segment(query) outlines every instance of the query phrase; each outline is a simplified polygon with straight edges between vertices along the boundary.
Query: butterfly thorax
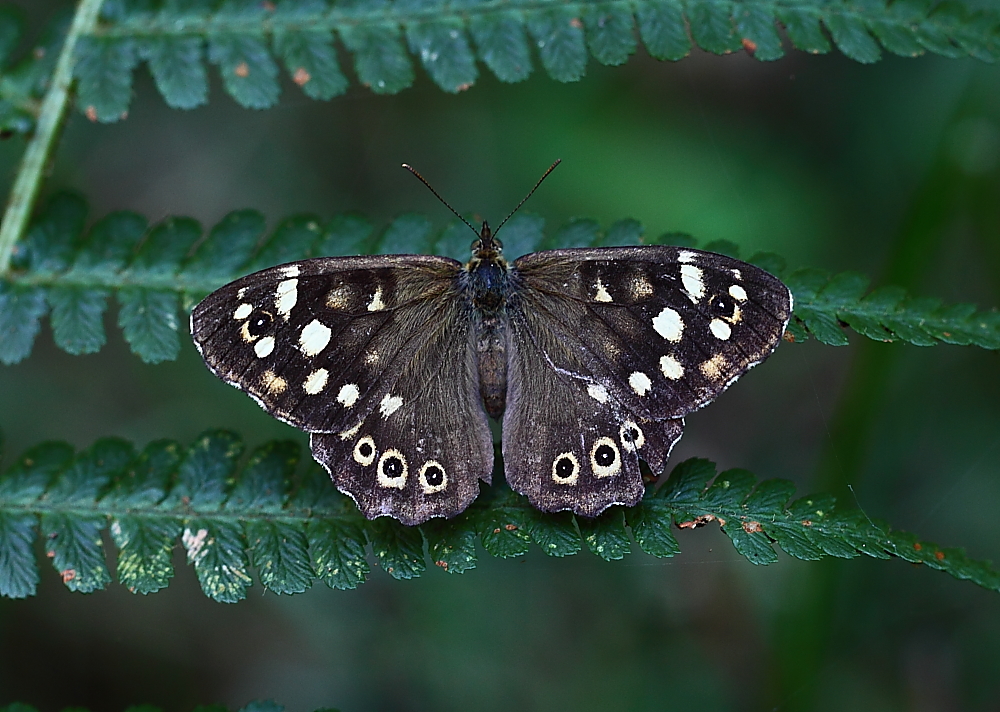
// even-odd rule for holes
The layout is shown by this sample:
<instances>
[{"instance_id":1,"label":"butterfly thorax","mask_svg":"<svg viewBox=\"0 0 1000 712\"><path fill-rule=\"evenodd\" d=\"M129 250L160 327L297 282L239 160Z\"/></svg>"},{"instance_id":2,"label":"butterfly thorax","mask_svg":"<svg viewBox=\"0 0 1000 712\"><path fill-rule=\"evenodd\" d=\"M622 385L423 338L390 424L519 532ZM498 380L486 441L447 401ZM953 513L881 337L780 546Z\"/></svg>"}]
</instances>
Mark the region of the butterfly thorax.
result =
<instances>
[{"instance_id":1,"label":"butterfly thorax","mask_svg":"<svg viewBox=\"0 0 1000 712\"><path fill-rule=\"evenodd\" d=\"M491 417L500 418L505 408L507 384L506 321L505 306L513 288L512 275L508 264L502 255L502 244L493 237L488 224L484 221L479 240L472 244L473 256L464 268L463 287L471 305L473 327L476 333L477 357L481 397L486 411Z\"/></svg>"}]
</instances>

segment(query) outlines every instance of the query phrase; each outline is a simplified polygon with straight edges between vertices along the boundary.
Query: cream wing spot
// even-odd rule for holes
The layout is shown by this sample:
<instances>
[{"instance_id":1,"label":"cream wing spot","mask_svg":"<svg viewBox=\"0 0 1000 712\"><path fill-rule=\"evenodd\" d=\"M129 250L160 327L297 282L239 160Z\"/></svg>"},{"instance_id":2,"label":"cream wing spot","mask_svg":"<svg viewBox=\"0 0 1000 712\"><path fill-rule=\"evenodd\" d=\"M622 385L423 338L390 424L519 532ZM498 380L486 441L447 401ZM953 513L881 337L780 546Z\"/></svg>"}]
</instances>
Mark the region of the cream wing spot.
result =
<instances>
[{"instance_id":1,"label":"cream wing spot","mask_svg":"<svg viewBox=\"0 0 1000 712\"><path fill-rule=\"evenodd\" d=\"M670 355L663 355L659 360L661 371L665 377L671 380L678 380L684 376L684 369L680 362L674 357Z\"/></svg>"},{"instance_id":2,"label":"cream wing spot","mask_svg":"<svg viewBox=\"0 0 1000 712\"><path fill-rule=\"evenodd\" d=\"M614 301L599 277L598 278L596 283L594 300L600 302L610 302Z\"/></svg>"},{"instance_id":3,"label":"cream wing spot","mask_svg":"<svg viewBox=\"0 0 1000 712\"><path fill-rule=\"evenodd\" d=\"M299 339L299 347L303 354L308 357L312 357L320 353L329 344L332 332L330 328L318 320L315 319L302 329Z\"/></svg>"},{"instance_id":4,"label":"cream wing spot","mask_svg":"<svg viewBox=\"0 0 1000 712\"><path fill-rule=\"evenodd\" d=\"M729 324L720 319L713 319L709 326L712 333L715 337L721 340L728 340L731 335L731 328Z\"/></svg>"},{"instance_id":5,"label":"cream wing spot","mask_svg":"<svg viewBox=\"0 0 1000 712\"><path fill-rule=\"evenodd\" d=\"M704 376L712 380L717 381L722 380L723 374L723 368L728 364L726 359L723 355L719 354L702 363L700 369Z\"/></svg>"},{"instance_id":6,"label":"cream wing spot","mask_svg":"<svg viewBox=\"0 0 1000 712\"><path fill-rule=\"evenodd\" d=\"M274 349L275 343L274 337L270 336L266 336L257 341L254 347L255 354L259 358L264 358L270 355Z\"/></svg>"},{"instance_id":7,"label":"cream wing spot","mask_svg":"<svg viewBox=\"0 0 1000 712\"><path fill-rule=\"evenodd\" d=\"M705 290L701 269L692 265L684 264L681 268L681 273L682 285L692 302L696 303L704 296Z\"/></svg>"},{"instance_id":8,"label":"cream wing spot","mask_svg":"<svg viewBox=\"0 0 1000 712\"><path fill-rule=\"evenodd\" d=\"M640 275L635 277L630 283L630 292L633 300L638 301L650 297L653 293L653 287L649 280L644 276Z\"/></svg>"},{"instance_id":9,"label":"cream wing spot","mask_svg":"<svg viewBox=\"0 0 1000 712\"><path fill-rule=\"evenodd\" d=\"M388 449L380 456L377 469L377 481L380 486L401 489L405 486L408 472L408 467L405 456L397 449Z\"/></svg>"},{"instance_id":10,"label":"cream wing spot","mask_svg":"<svg viewBox=\"0 0 1000 712\"><path fill-rule=\"evenodd\" d=\"M358 400L360 393L358 386L352 383L349 383L342 386L339 391L337 397L337 401L346 408L352 407Z\"/></svg>"},{"instance_id":11,"label":"cream wing spot","mask_svg":"<svg viewBox=\"0 0 1000 712\"><path fill-rule=\"evenodd\" d=\"M382 291L381 287L377 287L375 292L370 302L367 307L368 312L372 312L384 310L386 306L382 299Z\"/></svg>"},{"instance_id":12,"label":"cream wing spot","mask_svg":"<svg viewBox=\"0 0 1000 712\"><path fill-rule=\"evenodd\" d=\"M728 291L729 295L735 299L742 302L747 300L747 294L745 290L742 286L738 285L732 285Z\"/></svg>"},{"instance_id":13,"label":"cream wing spot","mask_svg":"<svg viewBox=\"0 0 1000 712\"><path fill-rule=\"evenodd\" d=\"M379 409L383 418L387 418L401 408L403 404L403 399L398 396L393 396L389 394L386 394L380 403Z\"/></svg>"},{"instance_id":14,"label":"cream wing spot","mask_svg":"<svg viewBox=\"0 0 1000 712\"><path fill-rule=\"evenodd\" d=\"M280 271L284 277L289 278L293 278L299 276L300 272L300 268L299 265L287 265L289 266L282 267Z\"/></svg>"},{"instance_id":15,"label":"cream wing spot","mask_svg":"<svg viewBox=\"0 0 1000 712\"><path fill-rule=\"evenodd\" d=\"M609 395L605 387L599 384L590 383L587 387L587 392L590 397L601 403L607 403Z\"/></svg>"},{"instance_id":16,"label":"cream wing spot","mask_svg":"<svg viewBox=\"0 0 1000 712\"><path fill-rule=\"evenodd\" d=\"M683 332L683 322L678 312L669 307L664 307L658 315L652 319L653 329L661 336L668 341L675 342L679 341Z\"/></svg>"},{"instance_id":17,"label":"cream wing spot","mask_svg":"<svg viewBox=\"0 0 1000 712\"><path fill-rule=\"evenodd\" d=\"M308 376L303 385L303 389L307 394L314 395L320 393L325 387L327 383L329 374L326 369L321 368L314 371Z\"/></svg>"},{"instance_id":18,"label":"cream wing spot","mask_svg":"<svg viewBox=\"0 0 1000 712\"><path fill-rule=\"evenodd\" d=\"M691 251L681 250L678 254L677 261L681 263L690 263L695 261L697 257L697 254Z\"/></svg>"},{"instance_id":19,"label":"cream wing spot","mask_svg":"<svg viewBox=\"0 0 1000 712\"><path fill-rule=\"evenodd\" d=\"M622 462L617 444L611 437L602 437L595 442L590 452L590 461L594 476L600 478L613 476L621 470Z\"/></svg>"},{"instance_id":20,"label":"cream wing spot","mask_svg":"<svg viewBox=\"0 0 1000 712\"><path fill-rule=\"evenodd\" d=\"M342 431L338 434L341 440L347 440L353 438L360 430L362 423L360 422L348 430Z\"/></svg>"},{"instance_id":21,"label":"cream wing spot","mask_svg":"<svg viewBox=\"0 0 1000 712\"><path fill-rule=\"evenodd\" d=\"M619 435L623 448L628 452L633 452L639 449L644 445L645 441L644 433L638 425L632 421L626 421L620 428Z\"/></svg>"},{"instance_id":22,"label":"cream wing spot","mask_svg":"<svg viewBox=\"0 0 1000 712\"><path fill-rule=\"evenodd\" d=\"M279 395L287 389L287 381L283 378L279 376L272 370L266 370L261 377L261 384L267 391L273 395Z\"/></svg>"},{"instance_id":23,"label":"cream wing spot","mask_svg":"<svg viewBox=\"0 0 1000 712\"><path fill-rule=\"evenodd\" d=\"M556 456L553 461L552 470L552 478L557 484L572 485L578 483L580 466L577 457L571 452L565 452Z\"/></svg>"},{"instance_id":24,"label":"cream wing spot","mask_svg":"<svg viewBox=\"0 0 1000 712\"><path fill-rule=\"evenodd\" d=\"M342 285L331 290L326 297L326 305L332 309L339 310L347 308L353 295L353 291L350 286Z\"/></svg>"},{"instance_id":25,"label":"cream wing spot","mask_svg":"<svg viewBox=\"0 0 1000 712\"><path fill-rule=\"evenodd\" d=\"M291 311L297 302L297 279L288 279L279 283L275 295L275 307L277 312L287 321Z\"/></svg>"},{"instance_id":26,"label":"cream wing spot","mask_svg":"<svg viewBox=\"0 0 1000 712\"><path fill-rule=\"evenodd\" d=\"M650 391L652 384L647 374L637 371L630 374L629 379L629 384L638 396L644 396Z\"/></svg>"},{"instance_id":27,"label":"cream wing spot","mask_svg":"<svg viewBox=\"0 0 1000 712\"><path fill-rule=\"evenodd\" d=\"M253 310L253 305L246 303L241 303L234 312L233 315L233 320L243 320L250 316Z\"/></svg>"},{"instance_id":28,"label":"cream wing spot","mask_svg":"<svg viewBox=\"0 0 1000 712\"><path fill-rule=\"evenodd\" d=\"M374 462L376 454L376 449L375 444L371 436L364 436L358 440L353 449L353 459L359 464L363 466L369 466Z\"/></svg>"}]
</instances>

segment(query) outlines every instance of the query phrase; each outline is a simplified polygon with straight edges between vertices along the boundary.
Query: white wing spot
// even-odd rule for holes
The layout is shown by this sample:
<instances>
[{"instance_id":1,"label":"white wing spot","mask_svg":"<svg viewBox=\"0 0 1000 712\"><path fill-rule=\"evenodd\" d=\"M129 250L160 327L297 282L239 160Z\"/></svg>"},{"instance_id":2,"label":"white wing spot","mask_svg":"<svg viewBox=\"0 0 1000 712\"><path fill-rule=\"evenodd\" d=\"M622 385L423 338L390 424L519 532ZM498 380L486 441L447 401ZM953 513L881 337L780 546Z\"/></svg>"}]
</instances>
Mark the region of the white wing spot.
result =
<instances>
[{"instance_id":1,"label":"white wing spot","mask_svg":"<svg viewBox=\"0 0 1000 712\"><path fill-rule=\"evenodd\" d=\"M289 279L279 283L275 296L275 306L278 313L287 321L291 311L297 301L297 279Z\"/></svg>"},{"instance_id":2,"label":"white wing spot","mask_svg":"<svg viewBox=\"0 0 1000 712\"><path fill-rule=\"evenodd\" d=\"M695 266L684 264L681 268L681 275L683 287L692 301L696 303L704 296L705 288L702 279L702 270Z\"/></svg>"},{"instance_id":3,"label":"white wing spot","mask_svg":"<svg viewBox=\"0 0 1000 712\"><path fill-rule=\"evenodd\" d=\"M630 288L631 294L634 300L638 301L653 295L653 287L649 280L644 276L637 276L631 281Z\"/></svg>"},{"instance_id":4,"label":"white wing spot","mask_svg":"<svg viewBox=\"0 0 1000 712\"><path fill-rule=\"evenodd\" d=\"M640 396L644 396L651 389L652 383L646 373L635 371L629 377L629 383L633 390Z\"/></svg>"},{"instance_id":5,"label":"white wing spot","mask_svg":"<svg viewBox=\"0 0 1000 712\"><path fill-rule=\"evenodd\" d=\"M248 290L248 288L247 287L243 287L238 290L237 295L238 299L242 300Z\"/></svg>"},{"instance_id":6,"label":"white wing spot","mask_svg":"<svg viewBox=\"0 0 1000 712\"><path fill-rule=\"evenodd\" d=\"M665 355L660 357L660 365L661 371L666 378L673 380L678 380L684 375L684 371L683 367L675 357L669 355Z\"/></svg>"},{"instance_id":7,"label":"white wing spot","mask_svg":"<svg viewBox=\"0 0 1000 712\"><path fill-rule=\"evenodd\" d=\"M386 394L380 404L380 412L383 418L387 418L403 406L403 399L398 396L393 396L389 394Z\"/></svg>"},{"instance_id":8,"label":"white wing spot","mask_svg":"<svg viewBox=\"0 0 1000 712\"><path fill-rule=\"evenodd\" d=\"M319 321L314 319L302 329L299 339L299 347L303 354L308 357L312 357L318 354L329 344L332 332L331 329Z\"/></svg>"},{"instance_id":9,"label":"white wing spot","mask_svg":"<svg viewBox=\"0 0 1000 712\"><path fill-rule=\"evenodd\" d=\"M669 307L665 307L652 321L653 327L656 332L669 341L675 342L679 341L683 332L683 322L678 312Z\"/></svg>"},{"instance_id":10,"label":"white wing spot","mask_svg":"<svg viewBox=\"0 0 1000 712\"><path fill-rule=\"evenodd\" d=\"M327 383L329 372L325 369L321 368L314 371L308 376L303 385L303 389L307 394L314 395L320 393L325 387Z\"/></svg>"},{"instance_id":11,"label":"white wing spot","mask_svg":"<svg viewBox=\"0 0 1000 712\"><path fill-rule=\"evenodd\" d=\"M266 336L255 343L254 350L258 358L264 358L270 355L274 349L275 341L273 336Z\"/></svg>"},{"instance_id":12,"label":"white wing spot","mask_svg":"<svg viewBox=\"0 0 1000 712\"><path fill-rule=\"evenodd\" d=\"M732 269L731 272L736 279L740 280L742 279L742 275L740 270L738 269Z\"/></svg>"},{"instance_id":13,"label":"white wing spot","mask_svg":"<svg viewBox=\"0 0 1000 712\"><path fill-rule=\"evenodd\" d=\"M380 311L385 309L386 305L382 300L382 290L380 286L376 291L366 309L370 312Z\"/></svg>"},{"instance_id":14,"label":"white wing spot","mask_svg":"<svg viewBox=\"0 0 1000 712\"><path fill-rule=\"evenodd\" d=\"M683 263L688 263L693 262L697 259L697 254L690 251L683 250L678 253L677 261Z\"/></svg>"},{"instance_id":15,"label":"white wing spot","mask_svg":"<svg viewBox=\"0 0 1000 712\"><path fill-rule=\"evenodd\" d=\"M247 318L251 314L253 310L253 306L247 303L243 303L238 306L233 315L233 319L238 320L243 320Z\"/></svg>"},{"instance_id":16,"label":"white wing spot","mask_svg":"<svg viewBox=\"0 0 1000 712\"><path fill-rule=\"evenodd\" d=\"M358 386L352 383L348 383L341 387L337 396L337 401L345 407L350 408L356 403L359 397L360 393Z\"/></svg>"},{"instance_id":17,"label":"white wing spot","mask_svg":"<svg viewBox=\"0 0 1000 712\"><path fill-rule=\"evenodd\" d=\"M299 265L291 265L284 267L280 270L283 276L287 278L293 278L299 276L300 272L300 268Z\"/></svg>"},{"instance_id":18,"label":"white wing spot","mask_svg":"<svg viewBox=\"0 0 1000 712\"><path fill-rule=\"evenodd\" d=\"M595 301L602 302L610 302L614 301L599 277L596 284L596 292L594 298Z\"/></svg>"},{"instance_id":19,"label":"white wing spot","mask_svg":"<svg viewBox=\"0 0 1000 712\"><path fill-rule=\"evenodd\" d=\"M715 337L721 340L728 340L731 334L731 328L729 324L720 319L713 319L710 323L710 330Z\"/></svg>"},{"instance_id":20,"label":"white wing spot","mask_svg":"<svg viewBox=\"0 0 1000 712\"><path fill-rule=\"evenodd\" d=\"M590 383L587 388L588 395L602 404L608 402L609 395L605 387L599 384Z\"/></svg>"},{"instance_id":21,"label":"white wing spot","mask_svg":"<svg viewBox=\"0 0 1000 712\"><path fill-rule=\"evenodd\" d=\"M742 302L747 300L747 296L746 292L742 286L738 285L733 285L728 290L729 294L735 299Z\"/></svg>"}]
</instances>

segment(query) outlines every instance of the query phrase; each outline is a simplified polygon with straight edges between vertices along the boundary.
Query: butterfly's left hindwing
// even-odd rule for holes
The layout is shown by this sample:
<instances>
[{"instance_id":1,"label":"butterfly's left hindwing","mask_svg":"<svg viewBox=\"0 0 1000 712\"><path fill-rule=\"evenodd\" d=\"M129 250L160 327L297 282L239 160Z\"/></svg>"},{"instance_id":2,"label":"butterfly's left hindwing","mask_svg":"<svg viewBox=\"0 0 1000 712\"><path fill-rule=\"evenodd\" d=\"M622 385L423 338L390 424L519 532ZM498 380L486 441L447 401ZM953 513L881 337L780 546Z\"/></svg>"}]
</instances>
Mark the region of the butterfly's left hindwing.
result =
<instances>
[{"instance_id":1,"label":"butterfly's left hindwing","mask_svg":"<svg viewBox=\"0 0 1000 712\"><path fill-rule=\"evenodd\" d=\"M338 487L355 498L367 516L390 515L412 525L433 516L451 516L463 510L478 492L478 479L491 476L493 451L486 415L475 395L478 387L471 358L470 319L455 289L461 265L447 258L417 256L382 256L374 257L313 259L276 267L244 277L211 294L192 311L191 326L195 342L210 369L223 380L249 393L272 415L312 434L313 455L327 468Z\"/></svg>"}]
</instances>

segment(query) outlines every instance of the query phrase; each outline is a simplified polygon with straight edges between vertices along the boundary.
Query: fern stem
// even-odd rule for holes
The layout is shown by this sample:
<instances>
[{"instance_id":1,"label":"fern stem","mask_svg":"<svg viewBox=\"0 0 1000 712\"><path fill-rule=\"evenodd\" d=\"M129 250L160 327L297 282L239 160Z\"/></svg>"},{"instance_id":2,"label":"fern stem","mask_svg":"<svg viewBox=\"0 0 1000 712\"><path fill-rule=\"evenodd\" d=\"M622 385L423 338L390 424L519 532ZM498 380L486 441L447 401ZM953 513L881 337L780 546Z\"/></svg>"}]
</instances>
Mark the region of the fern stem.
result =
<instances>
[{"instance_id":1,"label":"fern stem","mask_svg":"<svg viewBox=\"0 0 1000 712\"><path fill-rule=\"evenodd\" d=\"M73 57L78 37L94 30L103 0L80 0L75 16L65 39L38 117L34 135L29 141L21 162L0 228L0 276L8 273L14 245L24 232L42 181L44 170L48 162L68 105L73 77Z\"/></svg>"}]
</instances>

